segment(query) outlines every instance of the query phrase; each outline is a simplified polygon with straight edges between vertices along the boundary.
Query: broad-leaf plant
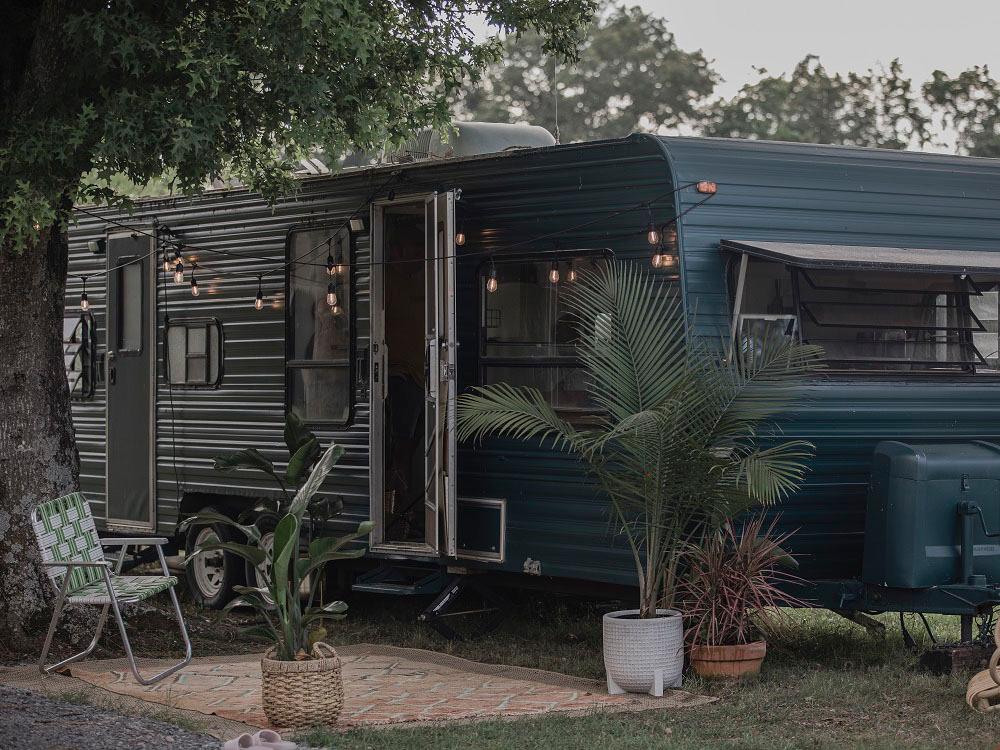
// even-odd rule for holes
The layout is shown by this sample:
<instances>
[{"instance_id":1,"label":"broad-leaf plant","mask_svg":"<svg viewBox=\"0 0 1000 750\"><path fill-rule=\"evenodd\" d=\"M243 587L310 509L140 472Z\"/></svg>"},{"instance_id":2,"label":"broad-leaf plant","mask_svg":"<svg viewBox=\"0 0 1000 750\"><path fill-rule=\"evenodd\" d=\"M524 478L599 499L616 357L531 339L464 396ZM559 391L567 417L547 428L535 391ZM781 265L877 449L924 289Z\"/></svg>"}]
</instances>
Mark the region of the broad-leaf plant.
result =
<instances>
[{"instance_id":1,"label":"broad-leaf plant","mask_svg":"<svg viewBox=\"0 0 1000 750\"><path fill-rule=\"evenodd\" d=\"M200 554L216 550L231 553L249 562L259 571L258 586L236 586L238 596L223 609L225 613L237 606L248 605L255 609L262 623L245 629L244 633L266 636L274 641L275 659L284 660L308 659L314 644L326 636L325 621L343 618L348 606L342 600L318 605L316 599L324 567L332 561L361 557L365 551L362 546L348 547L351 542L367 536L373 527L370 522L361 523L356 531L342 536L320 536L310 541L303 552L301 542L304 519L315 496L328 474L344 453L343 446L331 445L314 465L305 481L294 495L286 494L290 501L277 506L283 514L275 527L272 545L262 544L262 532L255 523L241 523L217 512L202 512L186 520L182 526L219 523L234 527L245 536L247 543L215 541L202 545L188 558L188 562ZM266 461L261 454L252 450L243 452L248 462ZM256 467L278 478L272 467L269 472L263 464ZM307 595L302 596L303 587L307 588Z\"/></svg>"},{"instance_id":2,"label":"broad-leaf plant","mask_svg":"<svg viewBox=\"0 0 1000 750\"><path fill-rule=\"evenodd\" d=\"M819 366L820 348L786 340L783 336L734 347L689 336L682 300L670 287L633 263L616 263L582 272L566 303L594 412L589 420L569 421L535 388L498 383L474 388L460 396L457 407L458 435L462 440L498 437L536 441L579 456L610 503L615 526L626 541L636 567L640 617L654 617L658 606L673 606L683 551L750 507L775 503L800 486L814 446L800 439L781 440L775 419L799 397L805 375Z\"/></svg>"}]
</instances>

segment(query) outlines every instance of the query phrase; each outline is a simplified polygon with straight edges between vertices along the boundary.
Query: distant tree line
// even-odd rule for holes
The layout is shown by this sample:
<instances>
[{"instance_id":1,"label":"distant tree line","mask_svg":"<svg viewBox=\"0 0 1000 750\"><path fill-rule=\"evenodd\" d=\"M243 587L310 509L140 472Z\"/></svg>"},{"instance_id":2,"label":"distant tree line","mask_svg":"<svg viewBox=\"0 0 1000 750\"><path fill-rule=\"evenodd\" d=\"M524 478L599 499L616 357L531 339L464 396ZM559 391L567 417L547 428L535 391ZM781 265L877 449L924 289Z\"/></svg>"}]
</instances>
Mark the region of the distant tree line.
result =
<instances>
[{"instance_id":1,"label":"distant tree line","mask_svg":"<svg viewBox=\"0 0 1000 750\"><path fill-rule=\"evenodd\" d=\"M939 70L920 86L907 78L897 58L886 67L848 74L829 73L816 55L808 55L789 72L775 75L759 67L757 80L747 84L730 100L712 96L720 77L702 51L682 50L664 20L633 6L605 6L581 37L579 61L564 67L542 50L542 40L531 33L505 39L505 59L488 67L480 79L466 87L455 102L455 113L462 119L538 124L559 135L562 142L618 137L634 132L677 132L726 137L754 138L899 149L924 147L949 132L958 153L980 156L1000 156L1000 84L985 66L977 66L953 76Z\"/></svg>"}]
</instances>

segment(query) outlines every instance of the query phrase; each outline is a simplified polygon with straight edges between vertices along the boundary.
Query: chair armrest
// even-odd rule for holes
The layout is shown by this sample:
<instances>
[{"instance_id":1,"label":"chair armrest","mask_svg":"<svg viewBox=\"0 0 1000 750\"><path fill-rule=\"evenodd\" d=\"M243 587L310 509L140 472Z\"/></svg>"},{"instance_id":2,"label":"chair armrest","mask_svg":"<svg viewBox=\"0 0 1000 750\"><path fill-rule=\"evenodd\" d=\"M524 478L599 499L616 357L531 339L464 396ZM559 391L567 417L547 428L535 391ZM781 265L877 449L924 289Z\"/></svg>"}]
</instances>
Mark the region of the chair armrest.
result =
<instances>
[{"instance_id":1,"label":"chair armrest","mask_svg":"<svg viewBox=\"0 0 1000 750\"><path fill-rule=\"evenodd\" d=\"M107 561L42 561L41 564L44 567L57 567L68 568L79 567L90 568L111 567L111 563Z\"/></svg>"},{"instance_id":2,"label":"chair armrest","mask_svg":"<svg viewBox=\"0 0 1000 750\"><path fill-rule=\"evenodd\" d=\"M132 545L139 546L160 546L168 543L168 538L156 537L126 538L122 537L120 538L102 538L100 542L102 546L115 547L128 546Z\"/></svg>"}]
</instances>

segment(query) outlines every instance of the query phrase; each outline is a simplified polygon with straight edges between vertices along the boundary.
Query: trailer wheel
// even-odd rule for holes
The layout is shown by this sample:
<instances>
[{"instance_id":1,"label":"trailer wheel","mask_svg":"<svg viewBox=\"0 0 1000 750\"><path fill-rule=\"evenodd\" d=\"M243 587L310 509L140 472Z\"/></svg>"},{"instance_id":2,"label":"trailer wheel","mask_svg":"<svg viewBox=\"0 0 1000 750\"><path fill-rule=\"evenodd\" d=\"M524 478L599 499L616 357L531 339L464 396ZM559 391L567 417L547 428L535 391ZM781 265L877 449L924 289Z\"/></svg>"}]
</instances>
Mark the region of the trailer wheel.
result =
<instances>
[{"instance_id":1,"label":"trailer wheel","mask_svg":"<svg viewBox=\"0 0 1000 750\"><path fill-rule=\"evenodd\" d=\"M221 609L234 597L233 587L245 583L243 560L228 552L214 551L199 555L185 567L186 580L193 599L204 608ZM188 555L203 544L215 541L239 541L231 527L220 524L214 524L203 526L194 526L188 529L185 548Z\"/></svg>"},{"instance_id":2,"label":"trailer wheel","mask_svg":"<svg viewBox=\"0 0 1000 750\"><path fill-rule=\"evenodd\" d=\"M274 531L279 520L277 516L270 514L262 514L256 518L255 524L261 533L260 546L264 549L270 550L273 545ZM245 578L249 586L260 587L266 587L266 580L257 568L244 560ZM303 597L308 595L310 577L307 577L302 583L300 593ZM274 605L270 594L265 593L261 597L272 609Z\"/></svg>"},{"instance_id":3,"label":"trailer wheel","mask_svg":"<svg viewBox=\"0 0 1000 750\"><path fill-rule=\"evenodd\" d=\"M277 516L267 513L258 515L254 522L261 533L260 547L269 551L273 543L274 531L279 520ZM249 562L243 561L245 578L247 585L255 587L266 587L266 581L260 571ZM261 597L272 609L274 605L270 595L265 593Z\"/></svg>"}]
</instances>

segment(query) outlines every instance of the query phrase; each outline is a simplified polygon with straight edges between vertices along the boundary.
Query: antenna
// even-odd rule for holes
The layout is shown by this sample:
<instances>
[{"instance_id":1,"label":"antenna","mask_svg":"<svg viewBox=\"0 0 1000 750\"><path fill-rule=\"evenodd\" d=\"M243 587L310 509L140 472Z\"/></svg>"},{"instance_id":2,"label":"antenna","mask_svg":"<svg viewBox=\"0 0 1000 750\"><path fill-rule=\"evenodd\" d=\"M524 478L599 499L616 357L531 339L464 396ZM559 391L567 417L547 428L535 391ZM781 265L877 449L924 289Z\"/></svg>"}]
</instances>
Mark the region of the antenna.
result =
<instances>
[{"instance_id":1,"label":"antenna","mask_svg":"<svg viewBox=\"0 0 1000 750\"><path fill-rule=\"evenodd\" d=\"M559 96L557 87L558 63L557 57L553 56L553 83L552 88L554 99L555 131L555 140L558 145L561 141L560 137L559 118L559 109L558 105L559 101Z\"/></svg>"}]
</instances>

